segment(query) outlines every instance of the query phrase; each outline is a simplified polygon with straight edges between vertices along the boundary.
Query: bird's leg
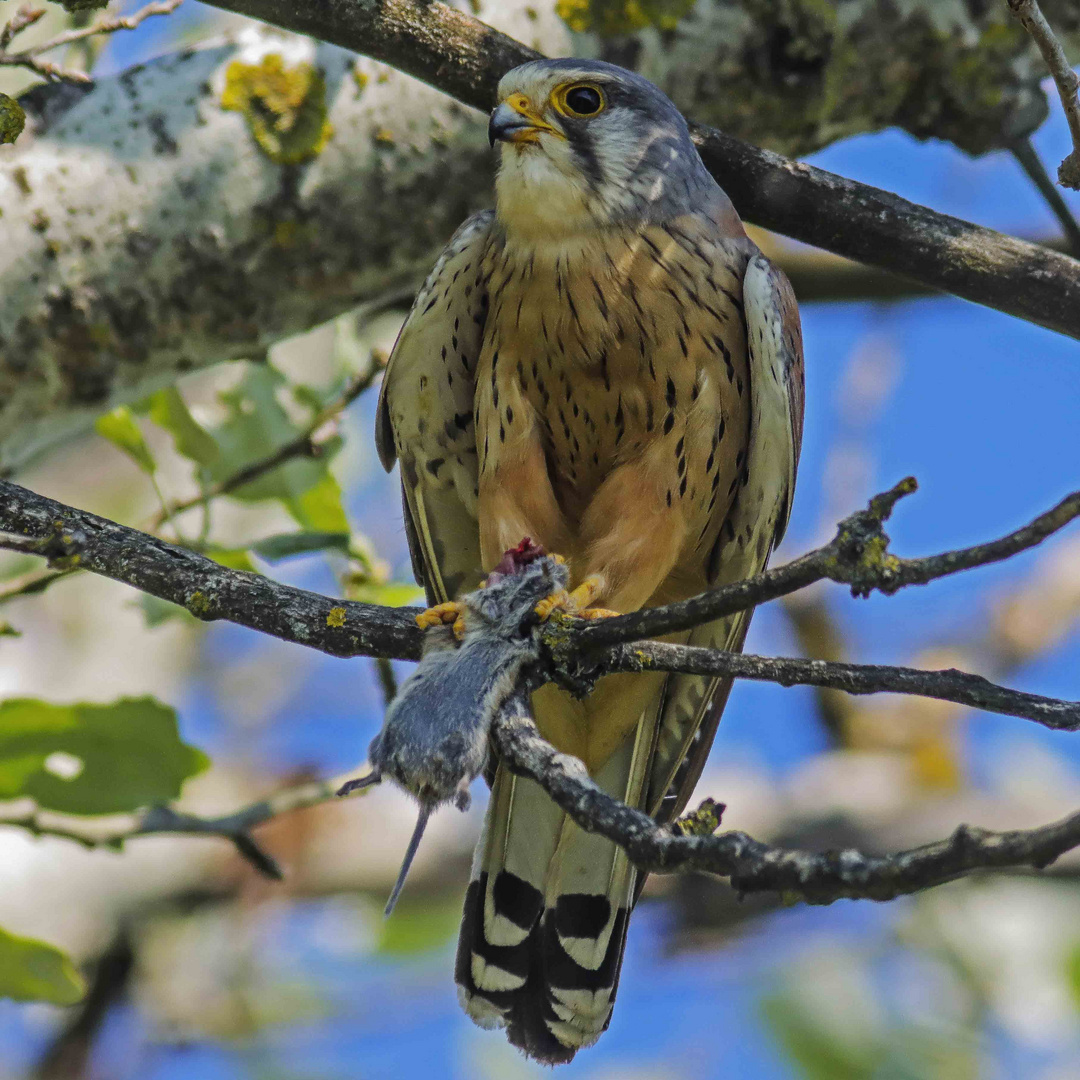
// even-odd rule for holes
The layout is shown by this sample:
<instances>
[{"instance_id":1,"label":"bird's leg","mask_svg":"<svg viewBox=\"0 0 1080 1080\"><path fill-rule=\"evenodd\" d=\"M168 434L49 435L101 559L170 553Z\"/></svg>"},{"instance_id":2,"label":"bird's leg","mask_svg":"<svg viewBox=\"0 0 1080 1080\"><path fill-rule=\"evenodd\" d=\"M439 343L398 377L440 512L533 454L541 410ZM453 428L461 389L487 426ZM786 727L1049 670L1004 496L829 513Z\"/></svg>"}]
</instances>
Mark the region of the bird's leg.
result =
<instances>
[{"instance_id":1,"label":"bird's leg","mask_svg":"<svg viewBox=\"0 0 1080 1080\"><path fill-rule=\"evenodd\" d=\"M591 619L615 616L621 613L610 609L591 606L592 602L603 592L603 578L599 575L592 575L571 591L561 589L542 600L535 608L536 615L543 621L549 618L554 611L558 610L577 617ZM561 561L566 561L560 556L554 556Z\"/></svg>"},{"instance_id":2,"label":"bird's leg","mask_svg":"<svg viewBox=\"0 0 1080 1080\"><path fill-rule=\"evenodd\" d=\"M465 634L465 605L456 601L450 601L438 604L427 609L416 617L416 623L422 630L431 627L441 625L451 625L455 636L459 641Z\"/></svg>"}]
</instances>

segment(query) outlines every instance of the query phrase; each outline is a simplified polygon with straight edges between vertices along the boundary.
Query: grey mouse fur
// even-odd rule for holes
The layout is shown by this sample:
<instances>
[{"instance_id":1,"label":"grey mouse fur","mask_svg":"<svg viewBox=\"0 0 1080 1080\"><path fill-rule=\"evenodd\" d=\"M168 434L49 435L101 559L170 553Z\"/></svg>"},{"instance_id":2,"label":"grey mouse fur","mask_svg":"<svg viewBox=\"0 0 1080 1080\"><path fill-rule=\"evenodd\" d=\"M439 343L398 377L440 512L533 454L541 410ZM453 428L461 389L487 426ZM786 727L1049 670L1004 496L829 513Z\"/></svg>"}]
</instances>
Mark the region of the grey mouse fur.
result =
<instances>
[{"instance_id":1,"label":"grey mouse fur","mask_svg":"<svg viewBox=\"0 0 1080 1080\"><path fill-rule=\"evenodd\" d=\"M534 609L542 599L567 586L567 567L533 545L525 543L510 551L481 588L463 598L465 634L459 645L450 626L441 625L426 630L422 659L402 685L386 713L384 726L369 746L372 774L343 786L341 794L390 777L421 802L420 814L400 874L386 909L388 915L397 899L430 814L441 804L452 801L461 811L469 808L469 785L481 773L487 760L490 728L496 714L514 688L523 667L540 656Z\"/></svg>"}]
</instances>

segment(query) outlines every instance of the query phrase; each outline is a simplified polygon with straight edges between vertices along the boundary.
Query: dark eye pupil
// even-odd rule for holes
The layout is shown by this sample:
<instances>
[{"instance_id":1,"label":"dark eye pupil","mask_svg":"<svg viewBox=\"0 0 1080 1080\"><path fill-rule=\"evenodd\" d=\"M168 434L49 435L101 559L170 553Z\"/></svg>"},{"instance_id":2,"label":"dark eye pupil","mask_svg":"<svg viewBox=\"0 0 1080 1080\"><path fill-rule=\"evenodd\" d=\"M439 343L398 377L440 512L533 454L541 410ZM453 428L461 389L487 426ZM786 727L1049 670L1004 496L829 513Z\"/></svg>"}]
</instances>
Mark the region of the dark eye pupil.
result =
<instances>
[{"instance_id":1,"label":"dark eye pupil","mask_svg":"<svg viewBox=\"0 0 1080 1080\"><path fill-rule=\"evenodd\" d=\"M565 100L568 107L573 111L581 115L590 115L599 111L602 103L600 93L591 87L582 86L573 88L567 92Z\"/></svg>"}]
</instances>

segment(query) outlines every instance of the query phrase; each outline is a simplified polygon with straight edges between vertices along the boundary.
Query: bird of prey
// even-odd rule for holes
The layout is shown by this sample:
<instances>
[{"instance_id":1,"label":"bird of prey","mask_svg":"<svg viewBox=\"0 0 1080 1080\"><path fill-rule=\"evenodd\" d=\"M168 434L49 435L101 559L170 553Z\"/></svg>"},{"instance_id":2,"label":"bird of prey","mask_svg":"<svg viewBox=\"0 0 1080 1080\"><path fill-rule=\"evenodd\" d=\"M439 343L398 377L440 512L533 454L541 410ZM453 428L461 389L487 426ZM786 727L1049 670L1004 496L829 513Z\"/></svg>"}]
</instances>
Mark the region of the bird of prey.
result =
<instances>
[{"instance_id":1,"label":"bird of prey","mask_svg":"<svg viewBox=\"0 0 1080 1080\"><path fill-rule=\"evenodd\" d=\"M384 466L400 461L405 523L416 573L436 610L428 622L454 618L453 602L478 586L506 550L528 537L567 558L571 592L554 600L569 613L627 612L677 600L759 572L786 528L803 428L803 364L799 317L790 284L747 237L730 200L702 165L680 112L654 84L610 63L560 59L526 63L503 77L488 133L501 152L493 210L476 213L459 228L425 282L400 333L385 374L377 419L377 444ZM644 881L621 849L575 825L536 784L495 765L487 817L465 902L455 974L463 1007L482 1026L505 1026L512 1042L543 1062L562 1063L596 1040L610 1021L630 913ZM605 791L665 821L680 814L701 772L730 683L696 676L650 673L606 675L583 701L550 684L533 695L538 728L557 748L580 758ZM749 617L740 613L671 638L726 649L741 649Z\"/></svg>"}]
</instances>

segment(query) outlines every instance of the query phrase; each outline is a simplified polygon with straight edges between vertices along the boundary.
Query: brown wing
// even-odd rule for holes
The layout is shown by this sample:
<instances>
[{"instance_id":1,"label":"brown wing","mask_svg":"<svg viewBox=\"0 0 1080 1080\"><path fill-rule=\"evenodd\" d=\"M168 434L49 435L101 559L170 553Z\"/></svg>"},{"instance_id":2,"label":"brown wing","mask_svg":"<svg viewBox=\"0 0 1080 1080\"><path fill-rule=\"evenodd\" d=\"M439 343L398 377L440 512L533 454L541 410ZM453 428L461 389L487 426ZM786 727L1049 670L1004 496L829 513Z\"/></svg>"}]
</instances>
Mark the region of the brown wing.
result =
<instances>
[{"instance_id":1,"label":"brown wing","mask_svg":"<svg viewBox=\"0 0 1080 1080\"><path fill-rule=\"evenodd\" d=\"M738 581L760 572L786 529L794 489L803 425L803 358L801 328L795 296L785 275L759 253L750 260L743 280L743 301L750 362L751 419L746 482L740 488L709 559L708 578L712 587ZM676 675L669 677L650 781L648 809L663 820L672 820L682 812L700 776L731 687L731 680ZM752 613L745 612L693 629L689 644L741 651Z\"/></svg>"},{"instance_id":2,"label":"brown wing","mask_svg":"<svg viewBox=\"0 0 1080 1080\"><path fill-rule=\"evenodd\" d=\"M397 339L384 375L376 421L376 443L381 462L388 471L400 460L405 525L415 574L433 603L452 599L476 587L482 577L476 504L477 460L473 417L476 367L480 352L488 304L487 286L481 270L494 216L490 210L469 217L453 237L423 285Z\"/></svg>"}]
</instances>

